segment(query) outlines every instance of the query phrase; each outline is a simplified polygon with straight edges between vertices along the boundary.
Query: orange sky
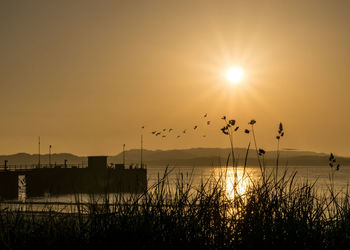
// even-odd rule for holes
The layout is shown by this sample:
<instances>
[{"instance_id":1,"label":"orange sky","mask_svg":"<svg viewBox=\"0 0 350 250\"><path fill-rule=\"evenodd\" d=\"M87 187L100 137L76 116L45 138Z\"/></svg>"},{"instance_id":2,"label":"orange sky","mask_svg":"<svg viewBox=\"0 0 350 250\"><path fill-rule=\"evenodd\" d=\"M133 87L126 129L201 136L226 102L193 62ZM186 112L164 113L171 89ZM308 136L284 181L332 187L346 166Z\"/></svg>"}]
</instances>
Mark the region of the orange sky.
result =
<instances>
[{"instance_id":1,"label":"orange sky","mask_svg":"<svg viewBox=\"0 0 350 250\"><path fill-rule=\"evenodd\" d=\"M350 1L202 1L8 1L0 3L0 118L0 154L23 152L35 153L37 149L37 136L41 136L43 152L47 151L49 143L53 145L53 152L69 152L82 155L97 154L115 154L121 151L123 142L130 148L139 147L140 126L145 125L145 147L149 149L160 149L202 147L229 147L227 138L219 132L223 124L220 118L224 114L237 120L243 129L251 118L257 120L256 129L258 142L264 149L274 149L276 145L275 135L280 121L285 125L286 134L281 146L350 156L350 98L350 27ZM231 64L243 67L246 73L244 81L236 86L230 85L221 75ZM184 128L191 132L177 140L174 135L163 139L152 135L149 131L172 127L178 135ZM247 135L240 133L236 137L238 146L246 146L249 140ZM206 112L211 123L208 127L202 117ZM190 131L194 125L199 125L198 132Z\"/></svg>"}]
</instances>

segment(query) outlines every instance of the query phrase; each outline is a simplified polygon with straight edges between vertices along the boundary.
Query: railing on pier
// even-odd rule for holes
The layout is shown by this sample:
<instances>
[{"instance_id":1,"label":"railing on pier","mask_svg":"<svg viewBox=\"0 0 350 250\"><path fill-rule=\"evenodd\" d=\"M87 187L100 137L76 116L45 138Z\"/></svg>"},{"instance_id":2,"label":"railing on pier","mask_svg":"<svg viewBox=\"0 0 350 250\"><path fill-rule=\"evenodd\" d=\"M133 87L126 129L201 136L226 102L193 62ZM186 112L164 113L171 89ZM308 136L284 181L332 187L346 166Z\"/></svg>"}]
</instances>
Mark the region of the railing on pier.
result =
<instances>
[{"instance_id":1,"label":"railing on pier","mask_svg":"<svg viewBox=\"0 0 350 250\"><path fill-rule=\"evenodd\" d=\"M0 171L20 171L24 170L43 169L47 169L68 168L87 168L89 164L85 163L82 163L78 164L29 164L24 164L8 165L10 164L4 165L0 165ZM137 164L129 164L131 165L126 165L121 169L147 169L147 165L146 164L142 164L142 166ZM113 164L109 166L107 166L107 168L111 168L118 169L123 164Z\"/></svg>"},{"instance_id":2,"label":"railing on pier","mask_svg":"<svg viewBox=\"0 0 350 250\"><path fill-rule=\"evenodd\" d=\"M45 169L52 168L50 169L65 168L86 168L89 166L85 163L81 163L81 164L40 164L27 164L7 165L0 165L0 171L13 171L24 170L41 169Z\"/></svg>"}]
</instances>

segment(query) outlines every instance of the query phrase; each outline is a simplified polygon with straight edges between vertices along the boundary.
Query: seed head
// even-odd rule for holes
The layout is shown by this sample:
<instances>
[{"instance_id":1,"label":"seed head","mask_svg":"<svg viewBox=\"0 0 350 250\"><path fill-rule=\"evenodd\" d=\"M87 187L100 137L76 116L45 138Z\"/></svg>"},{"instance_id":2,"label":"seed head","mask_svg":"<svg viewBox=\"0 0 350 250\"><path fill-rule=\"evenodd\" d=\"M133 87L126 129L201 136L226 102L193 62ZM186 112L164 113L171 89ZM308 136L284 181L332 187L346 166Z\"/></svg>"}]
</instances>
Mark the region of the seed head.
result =
<instances>
[{"instance_id":1,"label":"seed head","mask_svg":"<svg viewBox=\"0 0 350 250\"><path fill-rule=\"evenodd\" d=\"M253 125L257 122L256 121L252 119L248 124Z\"/></svg>"}]
</instances>

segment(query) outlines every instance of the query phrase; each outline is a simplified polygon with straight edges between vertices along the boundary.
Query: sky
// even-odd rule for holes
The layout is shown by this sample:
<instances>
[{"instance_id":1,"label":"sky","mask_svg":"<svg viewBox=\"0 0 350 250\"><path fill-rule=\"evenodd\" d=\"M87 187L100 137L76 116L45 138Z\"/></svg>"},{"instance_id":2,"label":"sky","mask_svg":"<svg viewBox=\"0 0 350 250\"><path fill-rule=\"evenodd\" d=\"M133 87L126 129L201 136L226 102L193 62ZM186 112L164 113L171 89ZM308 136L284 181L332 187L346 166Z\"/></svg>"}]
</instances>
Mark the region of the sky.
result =
<instances>
[{"instance_id":1,"label":"sky","mask_svg":"<svg viewBox=\"0 0 350 250\"><path fill-rule=\"evenodd\" d=\"M144 136L144 147L148 149L169 149L199 147L229 147L228 138L219 131L224 124L220 117L225 116L236 120L241 129L248 128L248 121L256 119L255 129L259 147L269 150L276 149L276 136L279 122L283 122L285 134L280 147L350 156L350 70L350 1L233 1L180 1L17 1L0 1L0 154L11 154L20 152L37 153L39 135L41 139L41 151L45 153L51 144L53 153L69 152L80 155L113 155L120 152L124 143L127 149L140 147L140 134ZM225 77L225 71L233 65L244 68L244 79L238 84L230 84ZM246 147L252 137L239 130L234 137L234 146ZM174 128L167 137L155 136L149 132L163 129Z\"/></svg>"}]
</instances>

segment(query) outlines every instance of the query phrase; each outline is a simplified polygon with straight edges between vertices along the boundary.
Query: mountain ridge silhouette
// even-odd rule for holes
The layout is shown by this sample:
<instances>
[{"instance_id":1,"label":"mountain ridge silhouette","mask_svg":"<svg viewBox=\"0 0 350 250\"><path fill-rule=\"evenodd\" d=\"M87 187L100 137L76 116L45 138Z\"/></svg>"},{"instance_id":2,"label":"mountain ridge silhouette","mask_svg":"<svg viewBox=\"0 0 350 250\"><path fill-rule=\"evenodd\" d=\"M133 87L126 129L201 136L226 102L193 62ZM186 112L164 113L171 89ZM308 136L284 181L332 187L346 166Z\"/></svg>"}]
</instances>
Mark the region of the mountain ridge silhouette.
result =
<instances>
[{"instance_id":1,"label":"mountain ridge silhouette","mask_svg":"<svg viewBox=\"0 0 350 250\"><path fill-rule=\"evenodd\" d=\"M143 149L143 155L144 163L151 165L162 165L207 166L224 166L230 153L230 148L190 148L188 149L154 150ZM288 150L280 150L280 165L328 165L328 154L324 153L319 153L311 151ZM4 161L7 160L9 165L29 165L38 163L38 154L30 154L22 152L16 154L6 155L0 155L0 165L4 165ZM66 159L68 164L87 164L87 156L81 156L70 153L56 153L51 155L51 164L62 164ZM140 163L140 149L130 149L125 152L126 160L126 164L135 164ZM244 159L246 152L246 148L235 148L235 156L238 161L238 165L244 164ZM266 151L264 158L266 165L275 164L276 156L276 151ZM255 149L249 149L247 166L256 166L257 164ZM108 162L113 163L122 163L123 156L123 152L108 157ZM350 165L350 157L345 157L337 156L339 163L343 165ZM40 161L43 165L49 163L49 154L40 154Z\"/></svg>"}]
</instances>

